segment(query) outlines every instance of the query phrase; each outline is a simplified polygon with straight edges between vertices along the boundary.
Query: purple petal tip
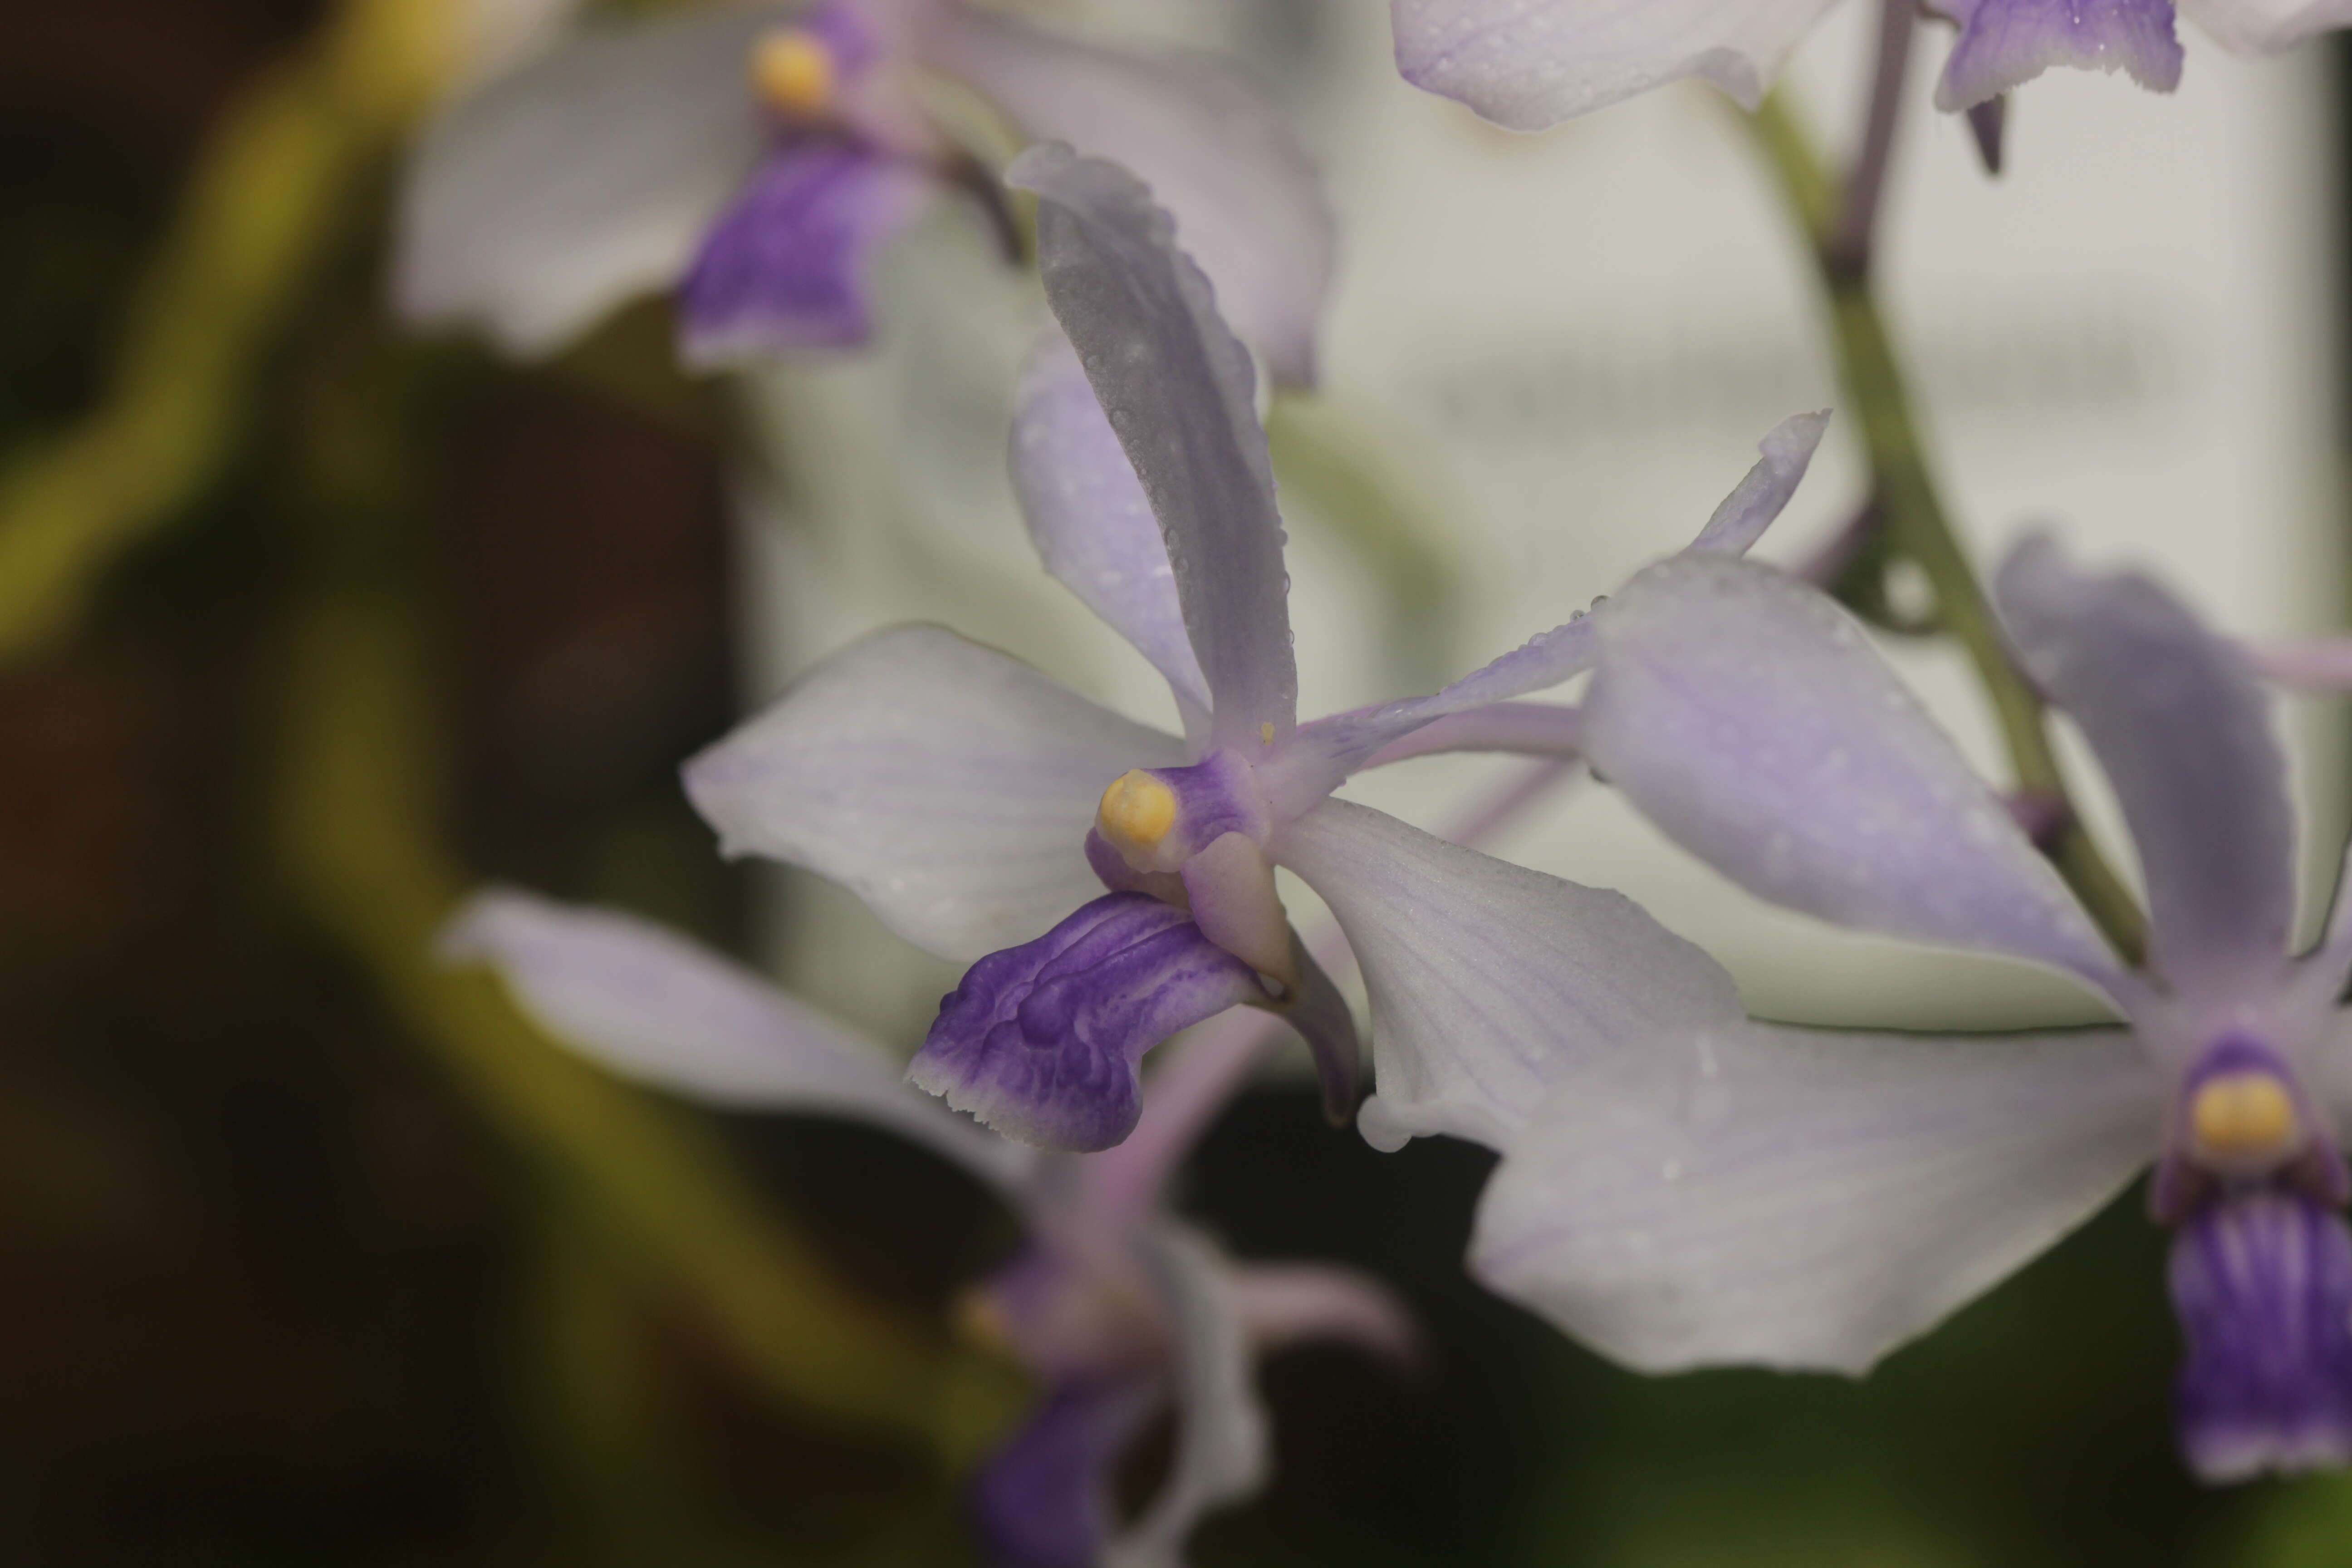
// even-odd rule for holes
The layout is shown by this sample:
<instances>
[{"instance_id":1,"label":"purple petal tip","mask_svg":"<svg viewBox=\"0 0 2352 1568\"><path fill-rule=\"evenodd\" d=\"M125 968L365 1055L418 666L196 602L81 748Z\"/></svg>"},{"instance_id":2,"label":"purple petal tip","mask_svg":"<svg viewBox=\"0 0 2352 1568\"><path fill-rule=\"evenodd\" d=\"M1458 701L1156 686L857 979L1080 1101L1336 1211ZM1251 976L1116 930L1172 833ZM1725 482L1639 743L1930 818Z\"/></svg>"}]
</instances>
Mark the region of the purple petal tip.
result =
<instances>
[{"instance_id":1,"label":"purple petal tip","mask_svg":"<svg viewBox=\"0 0 2352 1568\"><path fill-rule=\"evenodd\" d=\"M1948 111L1969 110L2031 80L2054 66L2123 72L2147 89L2169 92L2178 85L2183 62L2171 0L1974 0L1938 86L1936 105Z\"/></svg>"}]
</instances>

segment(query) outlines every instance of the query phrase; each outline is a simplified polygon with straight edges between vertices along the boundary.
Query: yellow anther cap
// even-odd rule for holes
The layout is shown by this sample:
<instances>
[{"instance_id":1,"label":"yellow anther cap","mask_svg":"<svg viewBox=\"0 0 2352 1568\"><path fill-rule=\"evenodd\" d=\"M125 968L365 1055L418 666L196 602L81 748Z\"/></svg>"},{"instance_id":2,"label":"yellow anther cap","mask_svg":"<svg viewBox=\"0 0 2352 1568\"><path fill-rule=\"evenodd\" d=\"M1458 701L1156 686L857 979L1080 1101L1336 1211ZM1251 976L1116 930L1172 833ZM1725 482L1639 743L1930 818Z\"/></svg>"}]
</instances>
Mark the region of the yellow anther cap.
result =
<instances>
[{"instance_id":1,"label":"yellow anther cap","mask_svg":"<svg viewBox=\"0 0 2352 1568\"><path fill-rule=\"evenodd\" d=\"M805 28L787 27L766 33L754 46L750 62L753 88L763 103L785 116L801 119L817 118L833 105L836 85L836 65L832 49L823 39Z\"/></svg>"},{"instance_id":2,"label":"yellow anther cap","mask_svg":"<svg viewBox=\"0 0 2352 1568\"><path fill-rule=\"evenodd\" d=\"M1147 855L1156 849L1174 826L1178 813L1177 796L1167 784L1144 770L1131 770L1115 780L1105 791L1098 812L1099 826L1115 847Z\"/></svg>"},{"instance_id":3,"label":"yellow anther cap","mask_svg":"<svg viewBox=\"0 0 2352 1568\"><path fill-rule=\"evenodd\" d=\"M2298 1134L2297 1116L2289 1089L2275 1074L2259 1070L2225 1073L2209 1079L2195 1090L2189 1107L2189 1133L2198 1154L2224 1160L2279 1156L2291 1152Z\"/></svg>"}]
</instances>

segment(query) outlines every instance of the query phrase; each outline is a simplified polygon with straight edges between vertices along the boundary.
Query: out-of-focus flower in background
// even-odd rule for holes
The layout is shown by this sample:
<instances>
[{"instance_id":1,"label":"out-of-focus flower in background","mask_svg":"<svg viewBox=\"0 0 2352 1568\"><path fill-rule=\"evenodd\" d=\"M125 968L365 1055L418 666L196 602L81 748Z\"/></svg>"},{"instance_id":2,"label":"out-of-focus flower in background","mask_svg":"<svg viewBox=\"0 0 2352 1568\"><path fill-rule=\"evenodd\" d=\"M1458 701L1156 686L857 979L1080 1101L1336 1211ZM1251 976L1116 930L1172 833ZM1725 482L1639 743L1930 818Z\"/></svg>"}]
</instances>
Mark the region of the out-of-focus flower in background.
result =
<instances>
[{"instance_id":1,"label":"out-of-focus flower in background","mask_svg":"<svg viewBox=\"0 0 2352 1568\"><path fill-rule=\"evenodd\" d=\"M1332 227L1311 166L1279 112L1234 66L1192 51L1117 49L941 0L825 0L814 5L728 5L680 17L596 26L464 98L422 140L403 196L396 294L412 320L478 325L519 355L556 350L633 296L675 288L684 357L707 366L800 347L857 345L873 329L868 274L876 252L942 189L966 194L1017 252L1021 238L992 174L923 79L940 71L978 91L1020 141L1061 140L1135 167L1175 213L1239 325L1281 380L1312 381L1315 328L1332 265Z\"/></svg>"},{"instance_id":2,"label":"out-of-focus flower in background","mask_svg":"<svg viewBox=\"0 0 2352 1568\"><path fill-rule=\"evenodd\" d=\"M1706 79L1750 109L1760 101L1785 58L1833 0L1654 0L1632 5L1609 0L1390 0L1399 69L1413 84L1461 101L1495 122L1519 131L1539 130L1680 78ZM1956 111L1983 104L2056 67L2124 71L2147 89L2168 92L2179 80L2183 63L2172 0L1926 0L1927 7L1959 26L1936 95L1938 107ZM2345 0L2183 0L2189 16L2228 48L2273 53L2352 21Z\"/></svg>"},{"instance_id":3,"label":"out-of-focus flower in background","mask_svg":"<svg viewBox=\"0 0 2352 1568\"><path fill-rule=\"evenodd\" d=\"M1253 1380L1258 1352L1304 1340L1344 1340L1400 1365L1413 1358L1415 1332L1404 1309L1382 1287L1349 1268L1299 1263L1237 1265L1164 1209L1160 1184L1182 1151L1145 1139L1135 1149L1089 1156L1047 1156L985 1131L909 1088L883 1051L735 964L649 922L613 911L565 906L509 889L478 893L443 938L449 958L491 964L522 1005L555 1037L632 1080L728 1108L857 1118L916 1141L986 1184L1024 1221L1026 1243L961 1299L966 1331L1016 1358L1038 1383L1039 1397L1026 1422L982 1462L969 1497L973 1522L992 1560L1010 1568L1143 1568L1173 1562L1202 1515L1258 1490L1271 1468L1265 1414ZM1118 1518L1114 1474L1123 1455L1172 1404L1177 1431L1172 1458L1156 1496L1131 1522Z\"/></svg>"}]
</instances>

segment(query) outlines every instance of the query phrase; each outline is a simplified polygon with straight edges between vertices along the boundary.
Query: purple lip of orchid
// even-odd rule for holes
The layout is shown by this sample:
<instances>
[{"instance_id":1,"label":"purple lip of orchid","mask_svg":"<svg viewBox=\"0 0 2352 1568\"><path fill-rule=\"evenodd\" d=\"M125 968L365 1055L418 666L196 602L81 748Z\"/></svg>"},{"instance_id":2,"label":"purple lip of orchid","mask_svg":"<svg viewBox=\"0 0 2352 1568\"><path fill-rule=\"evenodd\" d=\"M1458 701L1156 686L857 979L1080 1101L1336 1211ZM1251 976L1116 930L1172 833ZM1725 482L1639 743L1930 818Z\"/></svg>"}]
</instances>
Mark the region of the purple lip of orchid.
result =
<instances>
[{"instance_id":1,"label":"purple lip of orchid","mask_svg":"<svg viewBox=\"0 0 2352 1568\"><path fill-rule=\"evenodd\" d=\"M1140 893L1118 892L1088 903L1035 942L992 954L975 963L948 997L908 1074L912 1083L1008 1135L1046 1148L1107 1148L1124 1139L1141 1113L1140 1058L1146 1050L1181 1028L1267 993L1249 965L1208 940L1183 909Z\"/></svg>"},{"instance_id":2,"label":"purple lip of orchid","mask_svg":"<svg viewBox=\"0 0 2352 1568\"><path fill-rule=\"evenodd\" d=\"M2152 1212L2177 1230L2168 1269L2169 1291L2186 1345L2176 1388L2176 1425L2183 1453L2197 1474L2223 1481L2352 1463L2352 1233L2337 1212L2352 1194L2342 1155L2290 1065L2268 1047L2242 1034L2219 1038L2183 1076L2168 1141L2150 1188Z\"/></svg>"},{"instance_id":3,"label":"purple lip of orchid","mask_svg":"<svg viewBox=\"0 0 2352 1568\"><path fill-rule=\"evenodd\" d=\"M2187 1347L2175 1391L2177 1426L2185 1457L2199 1475L2211 1481L2240 1481L2265 1472L2291 1473L2352 1463L2352 1231L2336 1213L2305 1192L2263 1185L2220 1196L2205 1205L2179 1229L2171 1252L2168 1283Z\"/></svg>"}]
</instances>

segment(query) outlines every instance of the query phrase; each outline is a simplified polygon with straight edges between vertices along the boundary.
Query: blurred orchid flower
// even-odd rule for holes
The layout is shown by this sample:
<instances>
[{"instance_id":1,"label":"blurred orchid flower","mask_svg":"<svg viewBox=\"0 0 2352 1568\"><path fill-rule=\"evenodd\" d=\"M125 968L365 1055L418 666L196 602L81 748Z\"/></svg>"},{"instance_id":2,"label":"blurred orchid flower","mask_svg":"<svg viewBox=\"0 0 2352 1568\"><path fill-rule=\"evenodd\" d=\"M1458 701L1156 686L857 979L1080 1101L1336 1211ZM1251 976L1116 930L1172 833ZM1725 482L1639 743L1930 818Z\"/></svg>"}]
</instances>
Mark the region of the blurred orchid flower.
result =
<instances>
[{"instance_id":1,"label":"blurred orchid flower","mask_svg":"<svg viewBox=\"0 0 2352 1568\"><path fill-rule=\"evenodd\" d=\"M867 271L879 248L943 188L964 189L1009 226L995 184L926 110L924 72L957 78L993 102L1024 138L1066 140L1141 170L1177 213L1247 337L1283 381L1312 382L1316 322L1333 264L1333 229L1314 170L1276 109L1235 69L1197 53L1116 49L1048 33L948 0L824 0L815 4L727 4L690 16L593 28L463 98L429 130L414 156L400 205L396 291L403 311L416 321L475 323L517 355L553 352L633 295L676 288L684 357L696 365L727 364L782 349L858 344L872 331Z\"/></svg>"},{"instance_id":2,"label":"blurred orchid flower","mask_svg":"<svg viewBox=\"0 0 2352 1568\"><path fill-rule=\"evenodd\" d=\"M1542 1093L1497 1097L1503 1163L1482 1201L1471 1256L1480 1278L1628 1364L1654 1372L1731 1362L1859 1373L2049 1247L2154 1160L2153 1213L2175 1230L2169 1288L2188 1343L2178 1387L2179 1438L2194 1470L2215 1481L2352 1459L2352 1236L2336 1212L2347 1194L2339 1120L2352 1105L2352 1040L2337 1002L2352 963L2352 911L2344 897L2318 949L2293 959L2294 833L2284 765L2251 661L2145 576L2084 574L2039 538L2014 551L1998 577L1999 605L2025 667L2098 755L2139 847L2155 932L2147 972L2125 972L2043 859L1839 606L1795 580L1740 560L1687 556L1650 567L1591 619L1598 653L1577 731L1592 766L1676 841L1762 898L1852 928L2028 960L2074 974L2115 1005L2126 1026L2037 1036L1906 1037L1773 1027L1745 1019L1718 969L1695 951L1653 984L1715 988L1718 1008L1595 1061L1555 1064Z\"/></svg>"},{"instance_id":3,"label":"blurred orchid flower","mask_svg":"<svg viewBox=\"0 0 2352 1568\"><path fill-rule=\"evenodd\" d=\"M686 768L687 791L731 853L758 852L804 866L851 888L900 934L942 956L977 961L949 997L910 1070L914 1081L1006 1134L1051 1149L1102 1149L1123 1140L1139 1115L1139 1058L1179 1029L1243 1003L1278 1012L1314 1048L1330 1114L1342 1121L1356 1104L1360 1049L1347 1005L1293 932L1275 885L1275 866L1291 866L1347 920L1360 900L1409 911L1426 961L1448 954L1476 994L1443 1026L1553 1027L1535 1021L1597 1005L1577 990L1638 991L1643 945L1675 942L1622 899L1526 874L1328 796L1353 771L1409 751L1415 731L1450 719L1449 748L1558 752L1564 710L1504 700L1561 682L1584 666L1589 641L1581 620L1556 628L1435 695L1298 723L1280 520L1247 357L1147 190L1118 166L1050 145L1024 154L1009 177L1039 196L1040 270L1066 332L1034 356L1019 395L1013 454L1017 489L1046 566L1167 677L1186 732L1181 740L1109 713L1002 655L929 626L884 630L838 655ZM1826 416L1787 423L1701 539L1699 549L1743 551L1782 508L1804 470ZM1422 1115L1404 1102L1445 1094L1385 1058L1370 1121ZM1409 1014L1430 1000L1366 956L1376 1014ZM1521 899L1545 905L1552 918L1531 925Z\"/></svg>"},{"instance_id":4,"label":"blurred orchid flower","mask_svg":"<svg viewBox=\"0 0 2352 1568\"><path fill-rule=\"evenodd\" d=\"M1758 106L1786 56L1830 6L1828 0L1390 0L1398 67L1412 84L1463 102L1490 121L1514 130L1538 131L1683 77L1706 79L1750 110ZM2120 70L2153 91L2171 91L2183 68L2172 0L1922 0L1960 29L1936 90L1937 107L1954 112L1983 104L2056 67ZM2282 51L2318 32L2352 24L2347 0L2181 0L2180 8L2227 48L2253 54Z\"/></svg>"},{"instance_id":5,"label":"blurred orchid flower","mask_svg":"<svg viewBox=\"0 0 2352 1568\"><path fill-rule=\"evenodd\" d=\"M985 1131L908 1087L885 1052L735 964L649 921L501 889L477 895L443 939L448 957L492 965L520 1005L557 1039L631 1080L725 1108L845 1117L884 1127L950 1160L989 1185L1024 1220L1029 1238L1015 1257L965 1295L960 1314L964 1329L1020 1360L1043 1386L1039 1405L979 1471L970 1498L973 1522L993 1561L1009 1568L1142 1568L1178 1563L1185 1536L1202 1515L1259 1490L1269 1468L1265 1415L1253 1381L1258 1354L1303 1339L1343 1340L1400 1363L1416 1353L1411 1317L1383 1287L1351 1269L1313 1263L1236 1264L1161 1206L1160 1179L1181 1152L1150 1142L1149 1170L1123 1152L1091 1157L1045 1156ZM1149 1508L1124 1527L1115 1516L1112 1482L1119 1457L1171 1405L1178 1429L1171 1473Z\"/></svg>"}]
</instances>

